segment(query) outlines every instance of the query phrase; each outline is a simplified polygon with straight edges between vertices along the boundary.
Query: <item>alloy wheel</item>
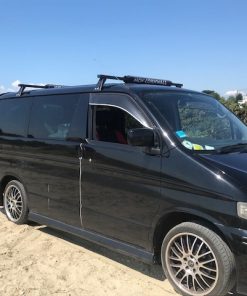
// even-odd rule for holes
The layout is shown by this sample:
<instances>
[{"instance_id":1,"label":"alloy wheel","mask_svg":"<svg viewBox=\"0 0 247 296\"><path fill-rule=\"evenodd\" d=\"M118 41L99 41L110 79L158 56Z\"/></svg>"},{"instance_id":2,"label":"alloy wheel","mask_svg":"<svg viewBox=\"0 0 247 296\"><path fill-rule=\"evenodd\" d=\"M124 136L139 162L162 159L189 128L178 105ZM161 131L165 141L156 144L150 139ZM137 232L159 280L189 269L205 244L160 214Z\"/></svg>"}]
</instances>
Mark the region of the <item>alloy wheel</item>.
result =
<instances>
[{"instance_id":1,"label":"alloy wheel","mask_svg":"<svg viewBox=\"0 0 247 296\"><path fill-rule=\"evenodd\" d=\"M190 295L208 295L216 286L219 274L218 263L213 251L207 242L202 238L192 233L180 233L173 237L169 242L166 249L165 259L167 264L168 272L172 279L181 290Z\"/></svg>"},{"instance_id":2,"label":"alloy wheel","mask_svg":"<svg viewBox=\"0 0 247 296\"><path fill-rule=\"evenodd\" d=\"M5 207L6 213L9 219L14 222L18 221L22 214L23 208L23 200L22 195L20 190L17 186L13 185L12 185L7 188L7 189L4 196L5 200Z\"/></svg>"}]
</instances>

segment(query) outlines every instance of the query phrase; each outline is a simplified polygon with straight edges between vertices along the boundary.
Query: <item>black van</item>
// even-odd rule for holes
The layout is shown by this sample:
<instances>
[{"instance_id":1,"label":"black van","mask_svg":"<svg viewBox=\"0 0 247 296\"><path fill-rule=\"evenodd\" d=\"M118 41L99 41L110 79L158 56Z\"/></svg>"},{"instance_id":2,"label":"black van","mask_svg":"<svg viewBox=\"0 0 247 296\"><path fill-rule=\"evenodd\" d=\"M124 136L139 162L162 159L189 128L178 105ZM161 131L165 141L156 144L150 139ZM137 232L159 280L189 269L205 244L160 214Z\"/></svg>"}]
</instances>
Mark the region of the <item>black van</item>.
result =
<instances>
[{"instance_id":1,"label":"black van","mask_svg":"<svg viewBox=\"0 0 247 296\"><path fill-rule=\"evenodd\" d=\"M247 128L241 121L214 98L201 93L183 89L182 85L165 80L128 76L120 77L100 75L97 85L69 87L50 85L41 86L21 84L18 93L7 93L0 95L0 202L4 207L8 219L17 224L31 220L68 232L150 263L161 262L166 276L177 291L184 295L224 295L236 285L238 293L247 293ZM105 84L107 79L115 79L122 83Z\"/></svg>"}]
</instances>

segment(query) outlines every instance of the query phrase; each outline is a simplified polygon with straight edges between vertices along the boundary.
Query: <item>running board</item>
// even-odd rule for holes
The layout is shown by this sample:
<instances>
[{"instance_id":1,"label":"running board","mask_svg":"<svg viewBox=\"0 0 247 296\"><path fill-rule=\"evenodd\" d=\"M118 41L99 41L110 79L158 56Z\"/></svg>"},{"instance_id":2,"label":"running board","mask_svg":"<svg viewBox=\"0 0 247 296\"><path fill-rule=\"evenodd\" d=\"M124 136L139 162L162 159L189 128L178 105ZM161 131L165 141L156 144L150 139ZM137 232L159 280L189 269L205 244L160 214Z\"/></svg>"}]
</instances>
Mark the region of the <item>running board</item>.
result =
<instances>
[{"instance_id":1,"label":"running board","mask_svg":"<svg viewBox=\"0 0 247 296\"><path fill-rule=\"evenodd\" d=\"M91 231L72 226L36 213L30 212L28 218L30 220L38 223L39 224L43 224L59 230L67 232L79 237L97 244L110 249L117 252L125 255L130 256L143 262L150 264L154 264L154 257L153 253L146 251L142 249L126 243L113 239Z\"/></svg>"}]
</instances>

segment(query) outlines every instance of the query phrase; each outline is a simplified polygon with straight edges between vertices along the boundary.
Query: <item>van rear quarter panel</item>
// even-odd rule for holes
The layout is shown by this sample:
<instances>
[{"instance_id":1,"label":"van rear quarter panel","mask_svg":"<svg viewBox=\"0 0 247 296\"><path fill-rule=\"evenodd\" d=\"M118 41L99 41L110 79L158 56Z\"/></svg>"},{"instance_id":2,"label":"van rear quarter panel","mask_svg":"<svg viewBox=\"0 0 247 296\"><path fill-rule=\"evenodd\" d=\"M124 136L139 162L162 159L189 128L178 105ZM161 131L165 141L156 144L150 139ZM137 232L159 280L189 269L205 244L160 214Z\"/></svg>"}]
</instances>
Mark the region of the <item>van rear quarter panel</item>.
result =
<instances>
[{"instance_id":1,"label":"van rear quarter panel","mask_svg":"<svg viewBox=\"0 0 247 296\"><path fill-rule=\"evenodd\" d=\"M79 156L80 143L84 141L87 131L87 126L88 104L89 94L79 93L78 96L79 101L74 115L70 132L70 138L65 140L58 141L50 139L40 139L28 138L28 125L30 114L26 113L26 137L18 137L14 135L8 136L0 135L0 181L6 176L11 176L21 181L26 189L29 199L29 208L36 212L48 215L49 199L53 192L53 201L59 200L64 201L58 195L64 192L62 189L56 197L57 188L67 186L67 196L69 191L74 196L74 200L66 200L66 204L64 207L68 209L74 202L73 212L75 212L75 219L79 219ZM24 96L25 100L30 100L30 103L39 98ZM22 100L22 96L17 98L16 103ZM67 100L71 99L69 94L66 95ZM59 213L57 218L61 218ZM68 220L73 224L71 220Z\"/></svg>"}]
</instances>

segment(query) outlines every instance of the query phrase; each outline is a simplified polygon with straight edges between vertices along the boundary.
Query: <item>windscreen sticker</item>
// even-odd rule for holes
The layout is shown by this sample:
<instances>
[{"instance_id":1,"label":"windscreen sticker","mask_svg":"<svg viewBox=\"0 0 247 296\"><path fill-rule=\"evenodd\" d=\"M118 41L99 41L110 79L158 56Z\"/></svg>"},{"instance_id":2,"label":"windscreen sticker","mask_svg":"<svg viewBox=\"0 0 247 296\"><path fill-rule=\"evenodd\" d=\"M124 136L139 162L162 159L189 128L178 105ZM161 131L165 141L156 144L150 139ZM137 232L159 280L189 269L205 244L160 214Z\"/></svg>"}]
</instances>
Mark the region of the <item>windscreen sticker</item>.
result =
<instances>
[{"instance_id":1,"label":"windscreen sticker","mask_svg":"<svg viewBox=\"0 0 247 296\"><path fill-rule=\"evenodd\" d=\"M176 131L176 133L179 138L183 138L187 137L186 133L182 130L178 130L180 131Z\"/></svg>"},{"instance_id":2,"label":"windscreen sticker","mask_svg":"<svg viewBox=\"0 0 247 296\"><path fill-rule=\"evenodd\" d=\"M196 150L203 150L203 146L202 146L198 144L193 144L193 149Z\"/></svg>"},{"instance_id":3,"label":"windscreen sticker","mask_svg":"<svg viewBox=\"0 0 247 296\"><path fill-rule=\"evenodd\" d=\"M211 146L205 145L205 149L208 150L215 150L215 148Z\"/></svg>"},{"instance_id":4,"label":"windscreen sticker","mask_svg":"<svg viewBox=\"0 0 247 296\"><path fill-rule=\"evenodd\" d=\"M191 142L187 140L183 140L182 143L187 149L194 150L215 150L215 147L207 145L205 145L205 147L199 144L196 144Z\"/></svg>"},{"instance_id":5,"label":"windscreen sticker","mask_svg":"<svg viewBox=\"0 0 247 296\"><path fill-rule=\"evenodd\" d=\"M193 145L190 141L184 140L182 143L186 148L192 150L193 149Z\"/></svg>"}]
</instances>

